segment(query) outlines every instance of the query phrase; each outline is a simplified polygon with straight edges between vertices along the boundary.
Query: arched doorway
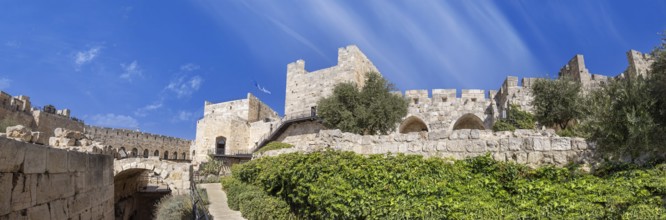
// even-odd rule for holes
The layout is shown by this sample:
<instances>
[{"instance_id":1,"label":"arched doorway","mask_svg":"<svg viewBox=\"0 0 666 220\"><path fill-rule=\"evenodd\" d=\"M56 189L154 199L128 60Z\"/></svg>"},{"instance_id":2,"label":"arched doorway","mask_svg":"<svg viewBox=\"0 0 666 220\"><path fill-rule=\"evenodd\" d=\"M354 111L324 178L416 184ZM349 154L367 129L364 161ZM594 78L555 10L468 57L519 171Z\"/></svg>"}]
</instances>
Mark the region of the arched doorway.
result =
<instances>
[{"instance_id":1,"label":"arched doorway","mask_svg":"<svg viewBox=\"0 0 666 220\"><path fill-rule=\"evenodd\" d=\"M169 159L169 155L168 151L165 151L163 157L165 160Z\"/></svg>"},{"instance_id":2,"label":"arched doorway","mask_svg":"<svg viewBox=\"0 0 666 220\"><path fill-rule=\"evenodd\" d=\"M137 148L133 148L131 152L131 157L137 157L138 155L138 149Z\"/></svg>"},{"instance_id":3,"label":"arched doorway","mask_svg":"<svg viewBox=\"0 0 666 220\"><path fill-rule=\"evenodd\" d=\"M216 138L216 143L215 154L218 155L224 155L226 151L226 138L222 136Z\"/></svg>"},{"instance_id":4,"label":"arched doorway","mask_svg":"<svg viewBox=\"0 0 666 220\"><path fill-rule=\"evenodd\" d=\"M453 130L466 129L473 129L484 130L485 128L481 119L475 115L470 113L469 113L460 117L455 123L453 127Z\"/></svg>"},{"instance_id":5,"label":"arched doorway","mask_svg":"<svg viewBox=\"0 0 666 220\"><path fill-rule=\"evenodd\" d=\"M186 153L184 152L180 155L182 155L181 158L183 160L188 159L186 157Z\"/></svg>"},{"instance_id":6,"label":"arched doorway","mask_svg":"<svg viewBox=\"0 0 666 220\"><path fill-rule=\"evenodd\" d=\"M153 156L155 156L159 157L160 156L159 151L160 150L155 150Z\"/></svg>"},{"instance_id":7,"label":"arched doorway","mask_svg":"<svg viewBox=\"0 0 666 220\"><path fill-rule=\"evenodd\" d=\"M177 152L173 152L173 155L172 159L177 160L178 158L178 153Z\"/></svg>"},{"instance_id":8,"label":"arched doorway","mask_svg":"<svg viewBox=\"0 0 666 220\"><path fill-rule=\"evenodd\" d=\"M399 132L404 134L414 132L419 132L423 131L428 132L428 129L426 124L419 118L415 116L411 116L402 121L399 127Z\"/></svg>"},{"instance_id":9,"label":"arched doorway","mask_svg":"<svg viewBox=\"0 0 666 220\"><path fill-rule=\"evenodd\" d=\"M143 153L143 157L146 158L150 157L149 156L149 150L147 149L145 149Z\"/></svg>"}]
</instances>

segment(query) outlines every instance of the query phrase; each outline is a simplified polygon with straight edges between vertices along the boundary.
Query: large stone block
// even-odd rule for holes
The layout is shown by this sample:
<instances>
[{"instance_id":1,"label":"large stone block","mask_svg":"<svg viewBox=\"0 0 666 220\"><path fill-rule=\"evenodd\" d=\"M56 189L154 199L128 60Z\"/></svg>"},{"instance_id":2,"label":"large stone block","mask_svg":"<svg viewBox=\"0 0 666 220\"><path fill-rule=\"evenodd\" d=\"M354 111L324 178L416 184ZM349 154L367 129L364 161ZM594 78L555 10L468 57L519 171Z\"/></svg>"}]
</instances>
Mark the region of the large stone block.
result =
<instances>
[{"instance_id":1,"label":"large stone block","mask_svg":"<svg viewBox=\"0 0 666 220\"><path fill-rule=\"evenodd\" d=\"M17 211L31 207L35 205L37 200L36 198L37 192L37 174L30 174L14 173L14 179L16 179L16 183L13 188L11 196L12 200L11 203L12 211Z\"/></svg>"},{"instance_id":2,"label":"large stone block","mask_svg":"<svg viewBox=\"0 0 666 220\"><path fill-rule=\"evenodd\" d=\"M61 173L68 172L68 161L67 157L68 153L66 150L61 149L49 148L47 154L47 163L46 170L50 173Z\"/></svg>"},{"instance_id":3,"label":"large stone block","mask_svg":"<svg viewBox=\"0 0 666 220\"><path fill-rule=\"evenodd\" d=\"M485 152L486 148L486 141L484 140L474 140L472 141L467 141L466 146L467 151L472 153Z\"/></svg>"},{"instance_id":4,"label":"large stone block","mask_svg":"<svg viewBox=\"0 0 666 220\"><path fill-rule=\"evenodd\" d=\"M22 171L27 174L31 174L42 173L46 172L46 165L48 148L43 147L29 144L31 145L25 145L25 155L23 167Z\"/></svg>"},{"instance_id":5,"label":"large stone block","mask_svg":"<svg viewBox=\"0 0 666 220\"><path fill-rule=\"evenodd\" d=\"M465 152L466 150L465 141L457 140L450 140L446 145L448 151L451 152Z\"/></svg>"},{"instance_id":6,"label":"large stone block","mask_svg":"<svg viewBox=\"0 0 666 220\"><path fill-rule=\"evenodd\" d=\"M438 141L436 147L437 151L442 152L448 151L447 150L447 141Z\"/></svg>"},{"instance_id":7,"label":"large stone block","mask_svg":"<svg viewBox=\"0 0 666 220\"><path fill-rule=\"evenodd\" d=\"M78 152L69 151L68 154L68 167L70 172L82 172L86 171L86 168L88 163L88 159L87 154Z\"/></svg>"},{"instance_id":8,"label":"large stone block","mask_svg":"<svg viewBox=\"0 0 666 220\"><path fill-rule=\"evenodd\" d=\"M0 216L8 214L11 212L11 198L13 185L12 182L13 174L11 173L0 173Z\"/></svg>"},{"instance_id":9,"label":"large stone block","mask_svg":"<svg viewBox=\"0 0 666 220\"><path fill-rule=\"evenodd\" d=\"M532 146L533 150L538 151L549 151L552 149L550 139L546 137L534 137L528 139L532 141Z\"/></svg>"},{"instance_id":10,"label":"large stone block","mask_svg":"<svg viewBox=\"0 0 666 220\"><path fill-rule=\"evenodd\" d=\"M73 200L68 212L73 215L82 213L91 208L91 203L90 194L86 192L87 193L82 193L76 194L73 198Z\"/></svg>"},{"instance_id":11,"label":"large stone block","mask_svg":"<svg viewBox=\"0 0 666 220\"><path fill-rule=\"evenodd\" d=\"M27 211L29 220L30 219L51 219L49 209L48 204L44 204L30 208Z\"/></svg>"},{"instance_id":12,"label":"large stone block","mask_svg":"<svg viewBox=\"0 0 666 220\"><path fill-rule=\"evenodd\" d=\"M27 144L5 138L0 138L0 172L4 172L8 173L17 172L20 170L23 163L26 148L22 147Z\"/></svg>"},{"instance_id":13,"label":"large stone block","mask_svg":"<svg viewBox=\"0 0 666 220\"><path fill-rule=\"evenodd\" d=\"M571 140L570 138L562 137L555 137L551 139L551 142L552 150L559 151L567 150L571 150Z\"/></svg>"},{"instance_id":14,"label":"large stone block","mask_svg":"<svg viewBox=\"0 0 666 220\"><path fill-rule=\"evenodd\" d=\"M49 203L50 215L50 219L66 219L70 218L70 215L68 207L68 203L66 199L59 199L53 201Z\"/></svg>"},{"instance_id":15,"label":"large stone block","mask_svg":"<svg viewBox=\"0 0 666 220\"><path fill-rule=\"evenodd\" d=\"M543 159L544 158L543 153L539 152L529 152L528 154L527 163L529 164L536 165L540 164Z\"/></svg>"}]
</instances>

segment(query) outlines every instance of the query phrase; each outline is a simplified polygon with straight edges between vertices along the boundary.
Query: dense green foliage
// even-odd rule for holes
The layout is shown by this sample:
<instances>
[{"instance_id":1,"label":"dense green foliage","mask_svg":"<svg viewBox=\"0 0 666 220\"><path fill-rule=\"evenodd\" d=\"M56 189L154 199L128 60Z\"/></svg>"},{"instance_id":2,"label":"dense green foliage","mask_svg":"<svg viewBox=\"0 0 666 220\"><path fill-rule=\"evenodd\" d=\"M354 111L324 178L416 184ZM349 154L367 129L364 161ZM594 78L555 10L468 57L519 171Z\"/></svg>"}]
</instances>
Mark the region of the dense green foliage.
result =
<instances>
[{"instance_id":1,"label":"dense green foliage","mask_svg":"<svg viewBox=\"0 0 666 220\"><path fill-rule=\"evenodd\" d=\"M189 195L169 195L164 197L156 204L156 208L154 216L158 220L178 220L193 219L193 209L192 201ZM207 197L204 190L197 189L202 197L204 204L205 205L209 204Z\"/></svg>"},{"instance_id":2,"label":"dense green foliage","mask_svg":"<svg viewBox=\"0 0 666 220\"><path fill-rule=\"evenodd\" d=\"M666 129L666 54L663 42L662 46L653 51L655 61L651 67L651 71L644 77L640 75L627 75L623 78L611 80L592 91L586 97L586 117L581 121L581 125L587 138L598 143L597 150L605 155L617 159L628 155L633 159L649 156L658 159L666 152L665 137Z\"/></svg>"},{"instance_id":3,"label":"dense green foliage","mask_svg":"<svg viewBox=\"0 0 666 220\"><path fill-rule=\"evenodd\" d=\"M256 153L262 153L267 151L280 149L287 148L292 148L293 146L293 145L286 143L278 142L274 141L267 144L260 149L255 152Z\"/></svg>"},{"instance_id":4,"label":"dense green foliage","mask_svg":"<svg viewBox=\"0 0 666 220\"><path fill-rule=\"evenodd\" d=\"M254 160L233 168L233 177L223 181L232 208L253 214L247 219L286 219L283 208L288 206L293 214L304 219L666 219L666 165L659 165L649 169L635 169L619 166L608 166L600 176L581 173L575 165L567 168L544 167L537 169L530 169L522 165L494 161L488 155L454 162L436 158L425 159L420 156L388 156L378 155L364 156L348 152L326 151L307 154L294 153ZM279 215L267 214L273 211L264 207L264 203L273 203ZM243 208L243 204L252 208Z\"/></svg>"},{"instance_id":5,"label":"dense green foliage","mask_svg":"<svg viewBox=\"0 0 666 220\"><path fill-rule=\"evenodd\" d=\"M648 86L649 88L651 97L654 97L656 102L656 108L653 109L653 116L656 122L662 126L666 126L666 36L662 40L662 45L655 50L654 50L652 54L655 60L651 67L650 77Z\"/></svg>"},{"instance_id":6,"label":"dense green foliage","mask_svg":"<svg viewBox=\"0 0 666 220\"><path fill-rule=\"evenodd\" d=\"M534 115L526 111L523 111L518 105L512 104L509 107L506 118L498 121L493 125L493 131L513 131L516 129L535 129L535 122Z\"/></svg>"},{"instance_id":7,"label":"dense green foliage","mask_svg":"<svg viewBox=\"0 0 666 220\"><path fill-rule=\"evenodd\" d=\"M609 155L630 155L636 158L639 154L661 149L655 148L659 145L664 146L658 138L663 134L663 128L654 121L652 113L656 106L655 98L650 95L648 84L646 80L641 77L629 79L619 80L612 80L593 91L588 96L588 117L583 122L589 135L588 139L598 143L598 150Z\"/></svg>"},{"instance_id":8,"label":"dense green foliage","mask_svg":"<svg viewBox=\"0 0 666 220\"><path fill-rule=\"evenodd\" d=\"M407 100L398 95L390 93L395 89L393 85L383 78L377 73L369 72L363 87L360 91L354 83L342 83L335 86L332 96L321 99L318 103L318 115L323 121L324 125L330 128L336 128L346 132L350 132L360 134L386 134L394 130L397 124L407 113L408 104Z\"/></svg>"},{"instance_id":9,"label":"dense green foliage","mask_svg":"<svg viewBox=\"0 0 666 220\"><path fill-rule=\"evenodd\" d=\"M208 161L204 163L202 163L199 169L199 174L203 176L210 175L219 175L221 169L223 165L223 161L217 160L213 157L210 155L208 155Z\"/></svg>"},{"instance_id":10,"label":"dense green foliage","mask_svg":"<svg viewBox=\"0 0 666 220\"><path fill-rule=\"evenodd\" d=\"M239 210L246 219L297 219L290 211L288 204L283 200L269 195L259 188L259 187L251 185L230 177L225 177L220 180L227 195L229 207L234 210Z\"/></svg>"},{"instance_id":11,"label":"dense green foliage","mask_svg":"<svg viewBox=\"0 0 666 220\"><path fill-rule=\"evenodd\" d=\"M580 118L583 114L583 110L581 90L581 86L578 82L564 78L554 80L539 79L531 87L535 99L531 102L534 107L535 117L539 124L549 127L557 126L558 129L566 129L569 124Z\"/></svg>"}]
</instances>

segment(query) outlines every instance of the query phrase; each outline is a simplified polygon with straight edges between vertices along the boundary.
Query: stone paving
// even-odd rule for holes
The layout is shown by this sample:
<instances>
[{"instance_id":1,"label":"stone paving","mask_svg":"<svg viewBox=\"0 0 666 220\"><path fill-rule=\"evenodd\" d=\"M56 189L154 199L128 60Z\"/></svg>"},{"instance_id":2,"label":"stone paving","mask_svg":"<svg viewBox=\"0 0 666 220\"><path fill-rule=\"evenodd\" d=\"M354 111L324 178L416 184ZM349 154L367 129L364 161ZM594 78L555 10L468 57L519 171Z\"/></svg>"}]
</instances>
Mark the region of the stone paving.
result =
<instances>
[{"instance_id":1,"label":"stone paving","mask_svg":"<svg viewBox=\"0 0 666 220\"><path fill-rule=\"evenodd\" d=\"M226 194L221 188L221 183L210 183L206 184L200 184L199 187L206 189L210 203L212 203L207 207L214 220L246 220L242 216L240 212L232 210L228 207Z\"/></svg>"}]
</instances>

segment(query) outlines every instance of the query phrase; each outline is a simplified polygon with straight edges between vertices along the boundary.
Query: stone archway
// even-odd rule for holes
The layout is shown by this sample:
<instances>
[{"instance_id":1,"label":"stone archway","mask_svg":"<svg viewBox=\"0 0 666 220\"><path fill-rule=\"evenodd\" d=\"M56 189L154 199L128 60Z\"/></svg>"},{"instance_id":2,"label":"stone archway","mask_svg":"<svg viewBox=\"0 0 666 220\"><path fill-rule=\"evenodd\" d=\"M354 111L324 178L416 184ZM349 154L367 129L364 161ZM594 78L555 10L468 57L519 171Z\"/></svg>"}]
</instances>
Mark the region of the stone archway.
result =
<instances>
[{"instance_id":1,"label":"stone archway","mask_svg":"<svg viewBox=\"0 0 666 220\"><path fill-rule=\"evenodd\" d=\"M419 132L423 131L428 132L429 130L427 126L424 121L419 118L415 116L409 116L400 124L399 129L399 133L404 133L402 134L414 132Z\"/></svg>"},{"instance_id":2,"label":"stone archway","mask_svg":"<svg viewBox=\"0 0 666 220\"><path fill-rule=\"evenodd\" d=\"M474 129L483 130L486 128L485 127L482 120L477 116L471 113L467 113L460 117L455 123L452 130L467 129Z\"/></svg>"}]
</instances>

